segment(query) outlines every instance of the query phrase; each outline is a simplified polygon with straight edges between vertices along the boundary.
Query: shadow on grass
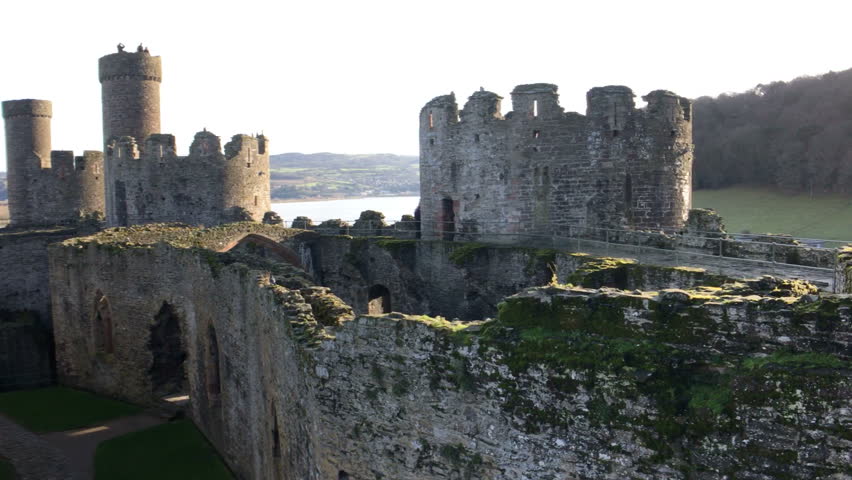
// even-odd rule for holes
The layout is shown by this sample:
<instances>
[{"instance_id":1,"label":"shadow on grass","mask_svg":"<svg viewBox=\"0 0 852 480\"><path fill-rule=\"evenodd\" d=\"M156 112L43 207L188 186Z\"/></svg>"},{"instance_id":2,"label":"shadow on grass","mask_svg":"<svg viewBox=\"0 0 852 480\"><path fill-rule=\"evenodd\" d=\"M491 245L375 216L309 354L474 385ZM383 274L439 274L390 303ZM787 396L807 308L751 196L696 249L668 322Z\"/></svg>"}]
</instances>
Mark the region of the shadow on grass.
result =
<instances>
[{"instance_id":1,"label":"shadow on grass","mask_svg":"<svg viewBox=\"0 0 852 480\"><path fill-rule=\"evenodd\" d=\"M0 456L0 480L15 480L15 471L13 467L10 462Z\"/></svg>"},{"instance_id":2,"label":"shadow on grass","mask_svg":"<svg viewBox=\"0 0 852 480\"><path fill-rule=\"evenodd\" d=\"M173 479L188 480L196 479L213 480L229 480L233 478L221 459L212 447L191 421L181 420L129 434L103 442L99 445L95 455L95 480L119 479L124 480L148 479L169 480Z\"/></svg>"},{"instance_id":3,"label":"shadow on grass","mask_svg":"<svg viewBox=\"0 0 852 480\"><path fill-rule=\"evenodd\" d=\"M112 419L135 414L141 411L139 407L89 393L62 387L50 387L38 389L0 393L0 412L25 428L37 433L63 431L89 426Z\"/></svg>"}]
</instances>

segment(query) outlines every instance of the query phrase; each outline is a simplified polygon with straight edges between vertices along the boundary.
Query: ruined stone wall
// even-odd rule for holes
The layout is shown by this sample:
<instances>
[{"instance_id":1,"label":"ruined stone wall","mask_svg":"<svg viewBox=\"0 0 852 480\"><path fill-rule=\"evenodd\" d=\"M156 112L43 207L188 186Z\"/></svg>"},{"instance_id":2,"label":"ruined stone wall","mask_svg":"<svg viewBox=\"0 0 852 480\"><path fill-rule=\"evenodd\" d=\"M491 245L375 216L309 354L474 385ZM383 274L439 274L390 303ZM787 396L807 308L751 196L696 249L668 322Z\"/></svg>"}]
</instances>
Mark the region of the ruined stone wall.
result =
<instances>
[{"instance_id":1,"label":"ruined stone wall","mask_svg":"<svg viewBox=\"0 0 852 480\"><path fill-rule=\"evenodd\" d=\"M102 236L76 240L51 248L52 284L61 382L136 401L150 400L150 325L164 301L179 313L192 405L192 416L241 478L329 479L342 478L449 479L585 478L687 479L760 478L841 478L852 458L852 445L843 433L848 422L851 305L847 297L745 295L725 290L702 289L648 293L547 287L508 299L494 321L465 324L418 316L328 316L296 273L276 270L272 276L208 251L131 238L118 244ZM116 335L113 355L98 354L91 338L92 296L98 289L108 297ZM211 357L210 325L214 327L218 354Z\"/></svg>"},{"instance_id":2,"label":"ruined stone wall","mask_svg":"<svg viewBox=\"0 0 852 480\"><path fill-rule=\"evenodd\" d=\"M49 269L47 245L65 240L78 234L79 230L64 228L37 230L14 229L10 227L0 230L0 390L37 387L53 381L53 339L52 335L49 282Z\"/></svg>"},{"instance_id":3,"label":"ruined stone wall","mask_svg":"<svg viewBox=\"0 0 852 480\"><path fill-rule=\"evenodd\" d=\"M191 396L191 416L240 478L278 478L297 479L318 478L314 468L313 410L304 377L304 350L292 339L298 336L292 326L298 315L310 315L311 306L287 303L283 299L300 293L268 288L268 274L264 277L244 266L219 264L217 255L163 245L131 248L92 243L53 248L52 252L54 305L61 310L55 317L58 378L61 383L140 403L154 403L158 396L151 374L157 357L152 350L152 326L165 303L174 308L179 324L180 345L186 357L182 365L186 373L185 392ZM110 351L105 350L98 327L98 304L108 304L112 332Z\"/></svg>"},{"instance_id":4,"label":"ruined stone wall","mask_svg":"<svg viewBox=\"0 0 852 480\"><path fill-rule=\"evenodd\" d=\"M105 209L103 183L103 156L101 152L85 151L82 156L75 157L71 151L51 151L51 139L50 120L52 113L51 102L42 100L15 100L3 102L3 111L6 127L10 220L12 226L34 226L73 223L84 217L103 215Z\"/></svg>"},{"instance_id":5,"label":"ruined stone wall","mask_svg":"<svg viewBox=\"0 0 852 480\"><path fill-rule=\"evenodd\" d=\"M110 226L121 226L160 222L181 222L191 224L214 225L232 221L248 220L261 221L264 213L270 209L268 141L263 136L255 137L236 135L226 146L223 154L220 138L208 131L197 132L187 157L177 157L174 136L159 134L148 137L142 152L132 137L123 137L107 146L107 163L110 167L111 176L107 183L111 185L113 209L108 209L107 220Z\"/></svg>"},{"instance_id":6,"label":"ruined stone wall","mask_svg":"<svg viewBox=\"0 0 852 480\"><path fill-rule=\"evenodd\" d=\"M638 264L628 259L597 259L588 255L549 249L539 249L466 243L330 236L315 237L307 235L289 242L294 250L309 250L312 257L312 270L318 283L329 287L358 313L368 313L369 291L375 285L386 287L390 293L392 311L433 315L470 320L496 316L498 304L505 298L526 288L545 285L555 282L593 287L614 287L626 289L656 289L705 285L717 286L734 280L705 272L700 269L658 267Z\"/></svg>"},{"instance_id":7,"label":"ruined stone wall","mask_svg":"<svg viewBox=\"0 0 852 480\"><path fill-rule=\"evenodd\" d=\"M565 113L559 105L556 85L546 84L519 85L512 93L513 111L503 117L500 113L501 97L485 90L474 93L460 112L453 94L434 98L420 112L421 188L421 219L424 238L439 238L442 230L471 233L491 232L487 237L469 235L465 237L501 241L500 233L524 232L543 235L566 233L569 226L652 228L684 226L691 203L692 138L690 101L666 91L656 91L643 98L649 103L645 109L635 109L631 90L625 87L601 87L589 91L587 114ZM502 237L503 241L512 242L514 237ZM442 238L453 238L449 231Z\"/></svg>"}]
</instances>

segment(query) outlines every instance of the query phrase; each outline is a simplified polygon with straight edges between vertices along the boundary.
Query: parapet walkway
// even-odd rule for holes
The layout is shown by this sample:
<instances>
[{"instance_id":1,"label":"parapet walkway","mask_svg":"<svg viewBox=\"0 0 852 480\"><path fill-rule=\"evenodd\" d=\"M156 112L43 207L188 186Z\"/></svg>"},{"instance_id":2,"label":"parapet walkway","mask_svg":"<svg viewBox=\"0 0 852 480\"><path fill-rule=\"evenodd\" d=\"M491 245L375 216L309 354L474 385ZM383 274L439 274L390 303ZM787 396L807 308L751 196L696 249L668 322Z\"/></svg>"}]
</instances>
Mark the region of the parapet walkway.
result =
<instances>
[{"instance_id":1,"label":"parapet walkway","mask_svg":"<svg viewBox=\"0 0 852 480\"><path fill-rule=\"evenodd\" d=\"M698 254L683 251L669 250L599 242L582 241L578 247L575 242L569 242L556 248L598 256L606 256L633 259L640 263L664 266L680 266L700 268L712 273L718 273L735 278L755 278L768 275L789 279L800 279L808 281L827 291L833 291L834 283L834 271L830 269L754 260Z\"/></svg>"}]
</instances>

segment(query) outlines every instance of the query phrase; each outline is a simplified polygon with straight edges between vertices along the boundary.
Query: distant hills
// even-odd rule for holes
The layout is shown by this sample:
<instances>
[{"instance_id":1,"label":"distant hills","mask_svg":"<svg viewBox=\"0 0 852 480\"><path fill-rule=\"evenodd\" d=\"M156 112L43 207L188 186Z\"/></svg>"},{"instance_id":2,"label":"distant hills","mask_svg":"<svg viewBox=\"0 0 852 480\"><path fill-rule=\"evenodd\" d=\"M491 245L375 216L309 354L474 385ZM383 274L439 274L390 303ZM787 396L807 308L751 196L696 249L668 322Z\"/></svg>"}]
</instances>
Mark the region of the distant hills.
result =
<instances>
[{"instance_id":1,"label":"distant hills","mask_svg":"<svg viewBox=\"0 0 852 480\"><path fill-rule=\"evenodd\" d=\"M270 156L270 172L273 199L295 199L395 195L419 195L419 160L417 156L404 156L392 154L340 154L323 152L310 154L296 153L287 153Z\"/></svg>"}]
</instances>

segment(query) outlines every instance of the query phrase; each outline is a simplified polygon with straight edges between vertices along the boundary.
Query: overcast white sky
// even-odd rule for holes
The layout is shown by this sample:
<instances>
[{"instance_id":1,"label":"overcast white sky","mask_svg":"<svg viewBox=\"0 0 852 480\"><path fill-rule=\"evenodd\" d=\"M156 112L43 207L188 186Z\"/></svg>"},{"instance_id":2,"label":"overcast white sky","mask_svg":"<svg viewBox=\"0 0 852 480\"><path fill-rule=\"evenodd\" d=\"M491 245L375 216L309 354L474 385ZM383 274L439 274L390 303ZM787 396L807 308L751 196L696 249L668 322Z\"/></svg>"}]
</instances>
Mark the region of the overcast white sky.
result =
<instances>
[{"instance_id":1,"label":"overcast white sky","mask_svg":"<svg viewBox=\"0 0 852 480\"><path fill-rule=\"evenodd\" d=\"M267 2L253 1L46 1L5 1L0 8L0 100L33 98L53 100L53 149L100 150L102 134L97 60L122 42L132 49L141 41L163 60L162 131L176 135L180 154L185 154L194 133L205 127L227 140L232 134L263 132L272 140L272 153L313 152L417 154L418 111L433 96L455 91L461 105L480 85L505 97L504 111L511 110L508 94L515 84L545 82L559 84L562 104L568 110L585 111L585 91L594 86L617 84L629 85L638 96L660 87L690 97L746 90L759 83L852 68L848 2L838 1L567 1L443 1L308 0ZM1 168L5 170L5 141L0 139Z\"/></svg>"}]
</instances>

